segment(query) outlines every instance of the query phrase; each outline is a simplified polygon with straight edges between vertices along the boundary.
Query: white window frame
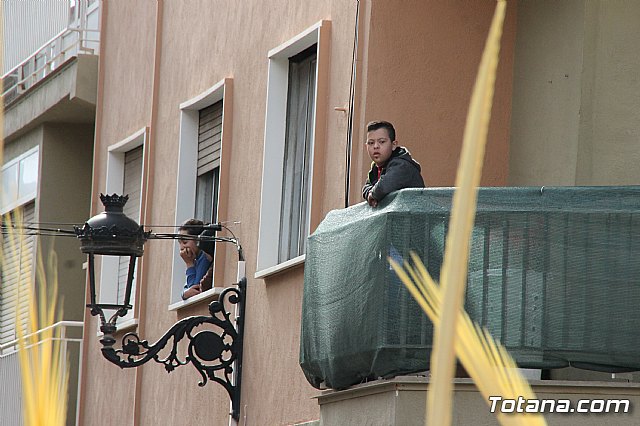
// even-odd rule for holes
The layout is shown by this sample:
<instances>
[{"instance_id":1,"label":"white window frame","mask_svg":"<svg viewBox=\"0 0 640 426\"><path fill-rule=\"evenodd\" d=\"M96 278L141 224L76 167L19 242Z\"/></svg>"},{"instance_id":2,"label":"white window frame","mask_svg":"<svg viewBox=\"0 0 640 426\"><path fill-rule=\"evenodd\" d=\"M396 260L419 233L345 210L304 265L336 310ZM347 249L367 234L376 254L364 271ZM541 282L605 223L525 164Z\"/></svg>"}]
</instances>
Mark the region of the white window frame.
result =
<instances>
[{"instance_id":1,"label":"white window frame","mask_svg":"<svg viewBox=\"0 0 640 426\"><path fill-rule=\"evenodd\" d=\"M141 146L143 147L143 168L141 178L140 187L142 191L145 178L144 157L144 152L148 138L149 131L149 127L144 127L123 140L108 147L106 185L104 194L111 194L115 193L122 195L124 181L125 153ZM101 262L99 300L114 303L117 297L118 282L119 260L118 256L101 256ZM119 322L118 327L120 329L137 324L137 299L135 294L132 294L133 309L128 312L126 316L118 319ZM140 224L140 217L131 218ZM139 258L135 260L138 265L140 259ZM139 272L136 278L138 283ZM141 208L138 209L142 215Z\"/></svg>"},{"instance_id":2,"label":"white window frame","mask_svg":"<svg viewBox=\"0 0 640 426\"><path fill-rule=\"evenodd\" d=\"M40 185L41 169L40 171L41 161L39 145L30 149L4 164L2 166L1 172L12 166L18 166L17 179L14 183L16 186L16 197L5 205L0 206L0 211L2 215L8 214L33 202L34 204L34 218L37 222L39 205L36 200ZM35 267L38 239L34 236L26 236L24 241L26 246L26 242L29 238L33 241L30 253L21 253L18 262L18 273L27 272L29 281L20 280L19 285L33 285L35 277ZM35 190L20 196L19 186L21 179L21 173L20 168L22 161L36 154L37 162L37 172ZM16 313L25 308L20 302L24 303L24 301L16 301L15 308ZM13 321L14 332L23 325L18 323L15 317ZM29 264L27 268L23 271L24 259L27 255L30 259ZM27 319L22 318L23 322Z\"/></svg>"},{"instance_id":3,"label":"white window frame","mask_svg":"<svg viewBox=\"0 0 640 426\"><path fill-rule=\"evenodd\" d=\"M0 208L0 214L5 214L35 199L39 190L40 178L40 159L39 146L32 148L15 158L2 165L2 173L6 169L15 165L18 167L18 181L14 183L19 186L20 176L20 163L27 158L36 153L38 162L38 172L35 190L19 198L19 188L16 186L16 199L10 202L6 205L2 205Z\"/></svg>"},{"instance_id":4,"label":"white window frame","mask_svg":"<svg viewBox=\"0 0 640 426\"><path fill-rule=\"evenodd\" d=\"M195 211L197 170L199 111L218 102L223 100L222 135L219 181L222 174L223 160L222 156L225 149L225 115L227 96L226 91L231 79L223 79L202 93L180 104L180 119L178 165L176 193L175 224L179 225L185 221L194 217ZM176 310L184 306L195 303L216 293L214 281L211 289L187 300L182 300L182 292L185 282L185 265L179 254L179 242L175 240L173 250L172 283L170 291L170 301L169 310ZM217 205L218 213L220 208L220 191Z\"/></svg>"},{"instance_id":5,"label":"white window frame","mask_svg":"<svg viewBox=\"0 0 640 426\"><path fill-rule=\"evenodd\" d=\"M256 278L263 278L304 262L305 254L280 263L278 259L280 239L284 154L285 147L289 67L289 58L316 44L318 52L318 60L316 66L316 81L312 131L312 137L309 178L309 199L310 211L306 228L310 229L311 213L313 206L313 175L316 138L316 128L318 97L320 53L321 45L321 31L324 26L329 27L329 21L320 21L290 40L268 52L269 60L262 179L259 234Z\"/></svg>"}]
</instances>

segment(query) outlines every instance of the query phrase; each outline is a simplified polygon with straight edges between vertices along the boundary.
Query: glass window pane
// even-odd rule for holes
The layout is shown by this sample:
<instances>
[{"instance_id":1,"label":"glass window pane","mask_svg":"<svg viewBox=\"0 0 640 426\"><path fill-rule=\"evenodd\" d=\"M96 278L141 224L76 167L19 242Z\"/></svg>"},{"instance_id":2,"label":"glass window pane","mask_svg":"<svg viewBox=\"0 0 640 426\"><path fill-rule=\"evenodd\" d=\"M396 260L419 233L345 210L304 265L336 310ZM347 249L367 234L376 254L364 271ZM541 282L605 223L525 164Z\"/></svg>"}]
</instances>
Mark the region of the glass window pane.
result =
<instances>
[{"instance_id":1,"label":"glass window pane","mask_svg":"<svg viewBox=\"0 0 640 426\"><path fill-rule=\"evenodd\" d=\"M306 251L306 240L309 233L310 208L311 200L311 189L310 185L311 179L311 157L312 151L311 142L308 142L305 147L303 184L301 206L301 222L298 236L299 254L304 254ZM305 140L312 141L313 137L313 125L315 109L315 85L316 87L315 77L316 61L315 58L307 64L309 77L307 95L306 125Z\"/></svg>"},{"instance_id":2,"label":"glass window pane","mask_svg":"<svg viewBox=\"0 0 640 426\"><path fill-rule=\"evenodd\" d=\"M18 197L18 162L2 170L2 206L4 207L16 201Z\"/></svg>"},{"instance_id":3,"label":"glass window pane","mask_svg":"<svg viewBox=\"0 0 640 426\"><path fill-rule=\"evenodd\" d=\"M295 57L290 58L286 132L282 195L279 252L279 262L283 262L298 256L304 254L307 235L310 209L310 200L311 156L313 144L313 124L315 103L316 45Z\"/></svg>"},{"instance_id":4,"label":"glass window pane","mask_svg":"<svg viewBox=\"0 0 640 426\"><path fill-rule=\"evenodd\" d=\"M141 185L143 154L143 146L140 146L124 153L124 173L122 193L130 196L124 207L124 214L138 222L140 219L140 207ZM118 270L117 295L116 303L123 303L125 298L125 294L130 258L122 255L119 259ZM136 262L130 298L130 304L135 307L135 302L136 280L138 264ZM128 312L126 316L118 320L123 322L134 317L134 311L133 309Z\"/></svg>"},{"instance_id":5,"label":"glass window pane","mask_svg":"<svg viewBox=\"0 0 640 426\"><path fill-rule=\"evenodd\" d=\"M202 220L205 222L211 222L213 219L213 196L214 176L214 172L211 171L198 176L196 184L196 195L195 218Z\"/></svg>"},{"instance_id":6,"label":"glass window pane","mask_svg":"<svg viewBox=\"0 0 640 426\"><path fill-rule=\"evenodd\" d=\"M217 214L218 201L219 193L219 174L220 168L216 167L212 172L213 176L212 189L213 193L212 198L212 206L211 223L217 223L218 219Z\"/></svg>"},{"instance_id":7,"label":"glass window pane","mask_svg":"<svg viewBox=\"0 0 640 426\"><path fill-rule=\"evenodd\" d=\"M36 152L20 161L20 177L18 187L18 197L21 198L31 196L35 197L37 192L38 170L38 152Z\"/></svg>"}]
</instances>

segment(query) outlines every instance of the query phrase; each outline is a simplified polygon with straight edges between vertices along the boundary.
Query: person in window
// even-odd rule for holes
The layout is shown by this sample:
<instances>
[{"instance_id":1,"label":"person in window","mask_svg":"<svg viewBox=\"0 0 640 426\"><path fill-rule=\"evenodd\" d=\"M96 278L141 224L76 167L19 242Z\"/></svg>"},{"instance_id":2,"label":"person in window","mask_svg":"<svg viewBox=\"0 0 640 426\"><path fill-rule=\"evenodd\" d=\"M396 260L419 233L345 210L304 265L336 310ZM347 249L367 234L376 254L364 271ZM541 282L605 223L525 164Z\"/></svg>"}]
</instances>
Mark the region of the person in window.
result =
<instances>
[{"instance_id":1,"label":"person in window","mask_svg":"<svg viewBox=\"0 0 640 426\"><path fill-rule=\"evenodd\" d=\"M179 238L180 255L186 266L186 282L182 294L183 301L200 293L201 293L200 282L205 275L211 264L211 257L199 248L195 239ZM201 234L204 229L204 224L201 220L195 219L188 219L179 229L179 233L183 235L197 236Z\"/></svg>"},{"instance_id":2,"label":"person in window","mask_svg":"<svg viewBox=\"0 0 640 426\"><path fill-rule=\"evenodd\" d=\"M374 121L367 124L367 132L366 149L372 161L372 166L362 192L363 197L371 207L376 207L385 196L394 191L405 188L424 188L425 184L421 175L421 165L413 159L406 148L398 145L394 128L391 123L384 121Z\"/></svg>"}]
</instances>

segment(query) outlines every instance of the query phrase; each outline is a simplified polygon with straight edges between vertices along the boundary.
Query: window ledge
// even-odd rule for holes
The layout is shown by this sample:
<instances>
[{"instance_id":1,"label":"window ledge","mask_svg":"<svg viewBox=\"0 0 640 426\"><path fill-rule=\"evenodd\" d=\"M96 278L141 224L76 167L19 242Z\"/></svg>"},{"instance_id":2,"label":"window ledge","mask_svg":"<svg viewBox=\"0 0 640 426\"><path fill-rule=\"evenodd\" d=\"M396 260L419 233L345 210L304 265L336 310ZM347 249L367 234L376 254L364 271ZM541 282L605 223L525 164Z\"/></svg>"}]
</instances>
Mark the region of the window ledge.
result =
<instances>
[{"instance_id":1,"label":"window ledge","mask_svg":"<svg viewBox=\"0 0 640 426\"><path fill-rule=\"evenodd\" d=\"M186 300L182 300L178 302L169 305L168 310L171 311L177 311L183 308L197 304L203 301L212 301L218 299L220 294L225 288L219 287L213 287L213 288L202 293L192 297Z\"/></svg>"},{"instance_id":2,"label":"window ledge","mask_svg":"<svg viewBox=\"0 0 640 426\"><path fill-rule=\"evenodd\" d=\"M272 267L261 270L256 272L254 276L257 279L261 279L269 277L278 274L302 264L304 264L306 256L305 254L302 255L281 263Z\"/></svg>"}]
</instances>

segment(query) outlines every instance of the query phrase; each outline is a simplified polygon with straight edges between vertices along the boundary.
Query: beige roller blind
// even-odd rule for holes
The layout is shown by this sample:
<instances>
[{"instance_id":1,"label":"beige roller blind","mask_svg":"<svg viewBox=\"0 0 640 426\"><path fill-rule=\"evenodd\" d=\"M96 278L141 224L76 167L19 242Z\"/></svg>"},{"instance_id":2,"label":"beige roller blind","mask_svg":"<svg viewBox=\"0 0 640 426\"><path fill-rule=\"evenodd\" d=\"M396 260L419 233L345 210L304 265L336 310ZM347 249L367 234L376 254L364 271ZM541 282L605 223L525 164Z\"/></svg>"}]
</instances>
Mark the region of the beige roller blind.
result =
<instances>
[{"instance_id":1,"label":"beige roller blind","mask_svg":"<svg viewBox=\"0 0 640 426\"><path fill-rule=\"evenodd\" d=\"M198 145L197 174L201 175L212 170L220 165L221 144L222 122L222 110L223 102L220 101L199 111Z\"/></svg>"},{"instance_id":2,"label":"beige roller blind","mask_svg":"<svg viewBox=\"0 0 640 426\"><path fill-rule=\"evenodd\" d=\"M125 153L125 161L123 187L123 193L130 197L124 207L124 214L139 223L140 218L140 204L142 173L143 147L141 146ZM123 303L126 286L129 261L129 257L120 257L119 261L118 278L117 303ZM132 287L131 302L133 305L135 293L135 275ZM129 316L133 315L131 311Z\"/></svg>"},{"instance_id":3,"label":"beige roller blind","mask_svg":"<svg viewBox=\"0 0 640 426\"><path fill-rule=\"evenodd\" d=\"M2 267L2 281L0 285L0 344L9 342L17 338L16 327L18 316L20 317L22 326L25 327L28 318L29 302L33 284L33 272L32 268L35 246L35 236L25 236L22 245L4 235L2 235L2 242L4 261ZM23 223L33 223L35 219L35 202L24 205L23 218Z\"/></svg>"}]
</instances>

